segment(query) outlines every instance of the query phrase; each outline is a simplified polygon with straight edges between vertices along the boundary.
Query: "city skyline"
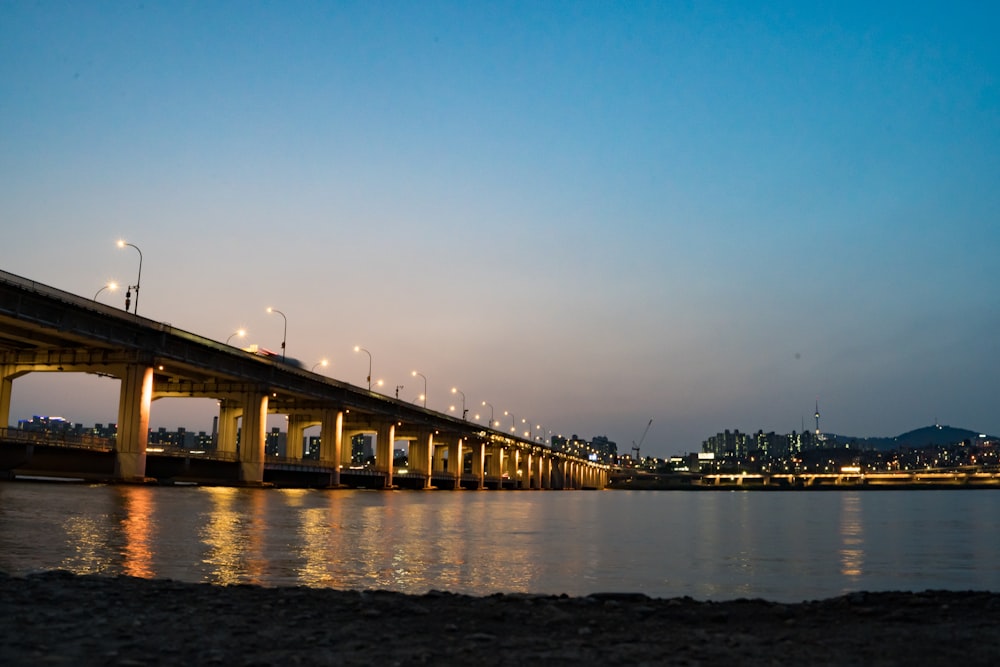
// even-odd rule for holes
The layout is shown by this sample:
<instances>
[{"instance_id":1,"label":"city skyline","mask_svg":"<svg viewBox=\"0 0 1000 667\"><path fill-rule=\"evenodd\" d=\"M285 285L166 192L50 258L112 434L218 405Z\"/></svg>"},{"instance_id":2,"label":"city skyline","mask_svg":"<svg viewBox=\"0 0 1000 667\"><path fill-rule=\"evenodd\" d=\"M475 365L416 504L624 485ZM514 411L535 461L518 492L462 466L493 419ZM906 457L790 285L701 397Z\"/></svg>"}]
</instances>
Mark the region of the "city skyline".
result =
<instances>
[{"instance_id":1,"label":"city skyline","mask_svg":"<svg viewBox=\"0 0 1000 667\"><path fill-rule=\"evenodd\" d=\"M1000 242L998 47L990 31L998 10L986 7L893 4L826 8L718 2L710 7L508 3L488 8L404 4L273 7L222 2L200 7L12 4L0 7L0 81L9 98L0 111L0 220L5 238L0 269L121 308L125 290L141 280L140 315L223 342L258 345L288 356L357 387L382 379L382 392L415 402L425 389L428 408L446 412L462 391L472 418L483 402L555 433L609 437L625 452L654 418L642 452L661 457L696 449L707 435L742 425L782 433L810 425L817 396L825 432L884 437L936 422L1000 434L995 383L1000 306L993 280ZM28 376L16 381L11 413L46 412L87 424L113 419L114 380L63 378L56 396L51 379ZM207 428L211 409L170 398L153 406L151 426Z\"/></svg>"}]
</instances>

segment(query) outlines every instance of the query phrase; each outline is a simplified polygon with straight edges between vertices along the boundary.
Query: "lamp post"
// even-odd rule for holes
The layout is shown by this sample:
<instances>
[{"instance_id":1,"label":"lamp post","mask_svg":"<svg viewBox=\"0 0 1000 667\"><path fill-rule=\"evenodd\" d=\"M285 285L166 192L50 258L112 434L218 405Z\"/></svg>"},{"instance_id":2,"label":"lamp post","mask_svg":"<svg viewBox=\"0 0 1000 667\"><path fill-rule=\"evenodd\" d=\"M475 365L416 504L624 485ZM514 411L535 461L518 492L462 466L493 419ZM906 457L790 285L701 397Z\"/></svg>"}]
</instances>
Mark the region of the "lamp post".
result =
<instances>
[{"instance_id":1,"label":"lamp post","mask_svg":"<svg viewBox=\"0 0 1000 667\"><path fill-rule=\"evenodd\" d=\"M232 338L237 337L241 338L245 336L247 332L243 329L239 329L231 334L226 340L226 344L229 345Z\"/></svg>"},{"instance_id":2,"label":"lamp post","mask_svg":"<svg viewBox=\"0 0 1000 667\"><path fill-rule=\"evenodd\" d=\"M96 301L101 292L108 290L113 291L117 289L118 287L117 283L113 281L110 281L97 291L94 296L93 300Z\"/></svg>"},{"instance_id":3,"label":"lamp post","mask_svg":"<svg viewBox=\"0 0 1000 667\"><path fill-rule=\"evenodd\" d=\"M282 316L284 324L283 332L283 336L281 345L282 355L282 360L285 360L286 345L287 335L287 317L282 311L269 307L267 309L267 313L276 313Z\"/></svg>"},{"instance_id":4,"label":"lamp post","mask_svg":"<svg viewBox=\"0 0 1000 667\"><path fill-rule=\"evenodd\" d=\"M451 388L451 393L460 395L462 400L462 419L465 420L467 415L466 402L466 398L464 393L455 387Z\"/></svg>"},{"instance_id":5,"label":"lamp post","mask_svg":"<svg viewBox=\"0 0 1000 667\"><path fill-rule=\"evenodd\" d=\"M134 285L135 295L135 307L133 311L137 315L141 279L142 257L142 253L138 246L131 243L128 243L123 240L119 240L117 244L119 248L130 247L134 248L139 253L139 264L136 284ZM130 286L126 294L126 312L129 308Z\"/></svg>"},{"instance_id":6,"label":"lamp post","mask_svg":"<svg viewBox=\"0 0 1000 667\"><path fill-rule=\"evenodd\" d=\"M372 360L372 356L370 352L366 349L356 345L354 348L354 352L363 352L367 354L369 359L369 363L367 379L368 386L369 392L371 389L371 380Z\"/></svg>"},{"instance_id":7,"label":"lamp post","mask_svg":"<svg viewBox=\"0 0 1000 667\"><path fill-rule=\"evenodd\" d=\"M323 368L327 367L329 363L327 359L323 359L318 362L312 367L311 372L315 372L315 369L320 366L325 367Z\"/></svg>"},{"instance_id":8,"label":"lamp post","mask_svg":"<svg viewBox=\"0 0 1000 667\"><path fill-rule=\"evenodd\" d=\"M484 400L482 402L482 406L490 406L490 417L489 428L495 428L494 417L494 406L488 402Z\"/></svg>"},{"instance_id":9,"label":"lamp post","mask_svg":"<svg viewBox=\"0 0 1000 667\"><path fill-rule=\"evenodd\" d=\"M424 391L421 397L423 401L423 407L427 408L426 407L427 401L427 378L423 374L419 372L415 370L410 374L414 377L420 376L423 379Z\"/></svg>"},{"instance_id":10,"label":"lamp post","mask_svg":"<svg viewBox=\"0 0 1000 667\"><path fill-rule=\"evenodd\" d=\"M516 431L515 423L515 419L514 415L505 410L504 413L505 416L510 416L512 421L511 431L512 433Z\"/></svg>"}]
</instances>

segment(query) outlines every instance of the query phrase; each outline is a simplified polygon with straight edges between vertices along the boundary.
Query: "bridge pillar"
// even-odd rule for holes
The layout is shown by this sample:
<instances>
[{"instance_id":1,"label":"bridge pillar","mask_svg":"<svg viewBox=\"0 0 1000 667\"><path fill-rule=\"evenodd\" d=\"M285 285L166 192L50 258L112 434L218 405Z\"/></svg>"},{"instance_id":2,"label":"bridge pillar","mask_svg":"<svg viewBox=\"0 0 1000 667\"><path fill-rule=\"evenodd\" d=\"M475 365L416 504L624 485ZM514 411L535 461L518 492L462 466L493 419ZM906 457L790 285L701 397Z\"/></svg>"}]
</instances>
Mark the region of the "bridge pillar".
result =
<instances>
[{"instance_id":1,"label":"bridge pillar","mask_svg":"<svg viewBox=\"0 0 1000 667\"><path fill-rule=\"evenodd\" d=\"M441 443L435 441L432 446L432 472L441 472L446 471L444 452L448 451L448 445Z\"/></svg>"},{"instance_id":2,"label":"bridge pillar","mask_svg":"<svg viewBox=\"0 0 1000 667\"><path fill-rule=\"evenodd\" d=\"M376 439L375 470L384 473L384 488L393 488L393 462L395 434L395 422L382 422L377 425Z\"/></svg>"},{"instance_id":3,"label":"bridge pillar","mask_svg":"<svg viewBox=\"0 0 1000 667\"><path fill-rule=\"evenodd\" d=\"M329 409L322 412L319 460L333 468L330 479L330 486L335 487L340 486L340 473L343 442L343 424L344 412L337 410Z\"/></svg>"},{"instance_id":4,"label":"bridge pillar","mask_svg":"<svg viewBox=\"0 0 1000 667\"><path fill-rule=\"evenodd\" d=\"M2 365L0 368L0 427L6 428L10 426L10 407L12 395L13 381L19 374L13 365Z\"/></svg>"},{"instance_id":5,"label":"bridge pillar","mask_svg":"<svg viewBox=\"0 0 1000 667\"><path fill-rule=\"evenodd\" d=\"M463 438L457 438L452 442L448 444L448 471L454 478L454 489L461 489L461 482L463 471L463 461L464 457L463 450Z\"/></svg>"},{"instance_id":6,"label":"bridge pillar","mask_svg":"<svg viewBox=\"0 0 1000 667\"><path fill-rule=\"evenodd\" d=\"M479 441L474 445L472 445L472 472L477 481L477 490L481 490L485 489L485 454L486 446L483 441Z\"/></svg>"},{"instance_id":7,"label":"bridge pillar","mask_svg":"<svg viewBox=\"0 0 1000 667\"><path fill-rule=\"evenodd\" d=\"M549 456L545 456L541 461L541 472L540 476L541 480L541 488L546 489L552 489L552 458Z\"/></svg>"},{"instance_id":8,"label":"bridge pillar","mask_svg":"<svg viewBox=\"0 0 1000 667\"><path fill-rule=\"evenodd\" d=\"M532 484L531 488L535 489L539 489L543 488L542 482L543 460L543 456L541 452L534 452L533 457L534 469L532 479Z\"/></svg>"},{"instance_id":9,"label":"bridge pillar","mask_svg":"<svg viewBox=\"0 0 1000 667\"><path fill-rule=\"evenodd\" d=\"M269 397L264 393L246 393L243 400L244 404L242 424L240 431L239 454L241 473L240 478L242 482L252 484L263 484L264 456L266 437L266 422Z\"/></svg>"},{"instance_id":10,"label":"bridge pillar","mask_svg":"<svg viewBox=\"0 0 1000 667\"><path fill-rule=\"evenodd\" d=\"M556 458L553 463L553 487L564 491L566 487L566 476L565 474L566 460L562 458Z\"/></svg>"},{"instance_id":11,"label":"bridge pillar","mask_svg":"<svg viewBox=\"0 0 1000 667\"><path fill-rule=\"evenodd\" d=\"M508 476L513 485L514 490L520 488L519 468L521 452L516 446L513 446L508 450L506 466Z\"/></svg>"},{"instance_id":12,"label":"bridge pillar","mask_svg":"<svg viewBox=\"0 0 1000 667\"><path fill-rule=\"evenodd\" d=\"M231 399L224 399L220 401L218 428L216 447L217 452L227 452L235 454L237 450L238 434L238 423L243 411L242 405Z\"/></svg>"},{"instance_id":13,"label":"bridge pillar","mask_svg":"<svg viewBox=\"0 0 1000 667\"><path fill-rule=\"evenodd\" d=\"M433 432L420 432L415 439L410 441L409 454L409 467L411 471L421 474L423 477L423 488L428 489L432 487L431 477L432 471L432 454L434 447L433 436Z\"/></svg>"},{"instance_id":14,"label":"bridge pillar","mask_svg":"<svg viewBox=\"0 0 1000 667\"><path fill-rule=\"evenodd\" d=\"M306 427L315 420L309 419L305 419L299 415L289 414L288 418L286 438L286 458L291 459L302 459L304 454L304 448L303 441Z\"/></svg>"},{"instance_id":15,"label":"bridge pillar","mask_svg":"<svg viewBox=\"0 0 1000 667\"><path fill-rule=\"evenodd\" d=\"M498 488L502 488L502 454L503 450L501 446L491 443L485 446L486 450L485 475L498 480L500 485Z\"/></svg>"},{"instance_id":16,"label":"bridge pillar","mask_svg":"<svg viewBox=\"0 0 1000 667\"><path fill-rule=\"evenodd\" d=\"M115 452L115 478L121 480L133 480L145 478L146 454L148 438L150 406L152 399L153 367L131 364L125 366L121 376L117 432Z\"/></svg>"},{"instance_id":17,"label":"bridge pillar","mask_svg":"<svg viewBox=\"0 0 1000 667\"><path fill-rule=\"evenodd\" d=\"M520 474L520 480L519 487L525 489L531 489L531 472L532 456L530 452L519 452L520 464L519 470Z\"/></svg>"}]
</instances>

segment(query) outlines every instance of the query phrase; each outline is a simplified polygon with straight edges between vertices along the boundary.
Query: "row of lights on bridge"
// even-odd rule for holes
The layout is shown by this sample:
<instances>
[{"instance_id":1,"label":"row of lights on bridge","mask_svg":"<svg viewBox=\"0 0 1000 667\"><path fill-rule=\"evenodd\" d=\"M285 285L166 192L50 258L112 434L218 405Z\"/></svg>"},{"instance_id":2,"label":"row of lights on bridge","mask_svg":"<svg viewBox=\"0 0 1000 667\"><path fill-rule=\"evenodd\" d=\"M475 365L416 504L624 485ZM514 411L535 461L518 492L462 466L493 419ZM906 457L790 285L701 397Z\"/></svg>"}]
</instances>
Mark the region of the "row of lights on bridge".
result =
<instances>
[{"instance_id":1,"label":"row of lights on bridge","mask_svg":"<svg viewBox=\"0 0 1000 667\"><path fill-rule=\"evenodd\" d=\"M135 284L126 286L125 305L126 313L130 310L133 289L135 297L133 313L138 314L139 295L143 255L139 247L122 239L117 241L117 246L121 248L130 247L136 250L139 256L138 272ZM281 345L281 359L286 360L287 326L287 317L282 311L268 306L266 313L281 315L283 322L283 335ZM369 350L357 345L353 348L356 353L366 353L369 362L367 380L369 392L372 390L372 356ZM427 377L422 373L415 370L410 375L422 378L424 391L418 398L426 409L427 401ZM462 420L466 419L468 411L466 407L466 397L464 392L453 386L450 393L461 396L462 412ZM120 286L112 280L99 289L94 296L95 302L104 290L115 291ZM501 422L494 420L494 408L488 401L482 401L482 406L490 408L490 427L498 427ZM244 338L247 333L245 329L239 329L227 338L226 342L228 346L234 337ZM529 420L521 419L526 428L525 437L531 438L533 432ZM311 372L315 372L318 367L327 367L330 361L322 359L311 367ZM516 420L509 411L504 411L504 415L511 417L511 433L516 432ZM402 385L396 385L395 394L397 399ZM376 386L380 387L384 384L382 380L376 380ZM542 425L536 425L535 432L542 429ZM451 406L451 410L455 411L455 406ZM479 419L478 413L474 418Z\"/></svg>"}]
</instances>

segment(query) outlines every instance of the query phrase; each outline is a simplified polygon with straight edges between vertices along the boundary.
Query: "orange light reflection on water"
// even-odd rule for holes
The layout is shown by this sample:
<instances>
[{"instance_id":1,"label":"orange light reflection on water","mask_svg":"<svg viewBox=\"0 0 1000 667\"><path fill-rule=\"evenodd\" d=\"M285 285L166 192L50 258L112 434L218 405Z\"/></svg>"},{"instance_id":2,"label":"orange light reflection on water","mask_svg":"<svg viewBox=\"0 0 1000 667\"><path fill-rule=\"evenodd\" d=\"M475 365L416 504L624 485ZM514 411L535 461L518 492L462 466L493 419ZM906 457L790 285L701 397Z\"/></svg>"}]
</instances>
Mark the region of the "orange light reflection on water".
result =
<instances>
[{"instance_id":1,"label":"orange light reflection on water","mask_svg":"<svg viewBox=\"0 0 1000 667\"><path fill-rule=\"evenodd\" d=\"M200 530L199 536L206 549L202 562L208 569L207 580L212 583L226 585L242 583L259 584L264 581L264 569L261 554L261 526L264 498L261 493L226 487L204 487L202 490L211 506L207 520ZM247 511L240 511L241 502L247 502Z\"/></svg>"},{"instance_id":2,"label":"orange light reflection on water","mask_svg":"<svg viewBox=\"0 0 1000 667\"><path fill-rule=\"evenodd\" d=\"M839 552L841 563L841 572L844 576L855 579L862 576L865 559L863 525L861 513L861 500L857 493L844 492L841 504L840 531L842 542L842 546Z\"/></svg>"},{"instance_id":3,"label":"orange light reflection on water","mask_svg":"<svg viewBox=\"0 0 1000 667\"><path fill-rule=\"evenodd\" d=\"M157 575L152 565L153 555L151 547L151 539L155 502L153 489L141 487L128 488L121 496L121 499L125 513L120 522L124 543L122 553L123 557L122 570L124 575L146 578L151 578Z\"/></svg>"}]
</instances>

